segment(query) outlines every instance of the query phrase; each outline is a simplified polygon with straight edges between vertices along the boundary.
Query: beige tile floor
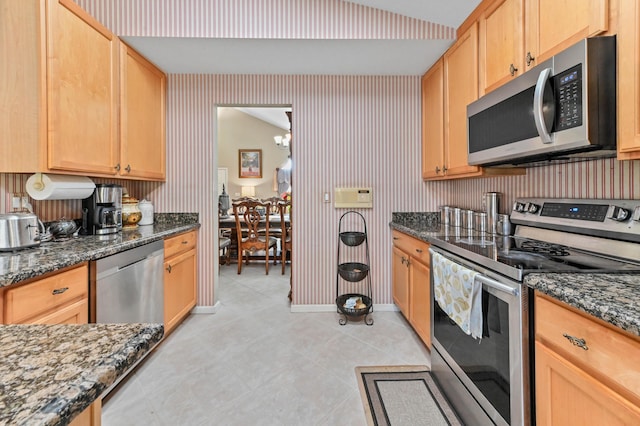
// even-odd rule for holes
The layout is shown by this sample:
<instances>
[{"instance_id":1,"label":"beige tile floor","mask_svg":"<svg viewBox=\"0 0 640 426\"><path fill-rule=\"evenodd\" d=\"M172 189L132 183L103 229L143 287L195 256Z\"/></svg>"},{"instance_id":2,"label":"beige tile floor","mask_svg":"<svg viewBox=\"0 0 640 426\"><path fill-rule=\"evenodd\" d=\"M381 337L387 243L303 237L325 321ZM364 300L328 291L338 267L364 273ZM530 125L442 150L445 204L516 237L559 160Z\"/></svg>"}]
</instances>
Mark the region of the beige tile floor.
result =
<instances>
[{"instance_id":1,"label":"beige tile floor","mask_svg":"<svg viewBox=\"0 0 640 426\"><path fill-rule=\"evenodd\" d=\"M221 266L220 307L215 315L191 315L103 402L103 426L155 425L366 425L364 413L353 368L363 365L430 365L429 353L403 317L397 312L374 312L372 316L375 322L371 327L352 321L340 327L337 313L291 313L287 296L289 285L289 267L286 275L281 275L280 265L271 268L268 277L264 273L264 263L244 267L240 276L235 265Z\"/></svg>"}]
</instances>

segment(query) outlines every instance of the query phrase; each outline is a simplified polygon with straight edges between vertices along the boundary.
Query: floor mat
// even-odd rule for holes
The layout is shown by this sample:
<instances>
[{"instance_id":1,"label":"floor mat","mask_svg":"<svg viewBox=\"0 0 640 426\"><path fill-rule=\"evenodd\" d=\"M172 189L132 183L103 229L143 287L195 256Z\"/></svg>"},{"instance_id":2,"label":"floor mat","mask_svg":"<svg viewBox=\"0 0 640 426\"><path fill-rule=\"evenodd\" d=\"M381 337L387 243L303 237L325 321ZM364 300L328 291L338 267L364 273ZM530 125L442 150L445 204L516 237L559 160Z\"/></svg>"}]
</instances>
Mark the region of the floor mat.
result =
<instances>
[{"instance_id":1,"label":"floor mat","mask_svg":"<svg viewBox=\"0 0 640 426\"><path fill-rule=\"evenodd\" d=\"M374 366L372 367L356 367L356 374L368 424L379 426L388 425L392 426L447 425L456 426L462 424L441 393L430 372L426 366Z\"/></svg>"}]
</instances>

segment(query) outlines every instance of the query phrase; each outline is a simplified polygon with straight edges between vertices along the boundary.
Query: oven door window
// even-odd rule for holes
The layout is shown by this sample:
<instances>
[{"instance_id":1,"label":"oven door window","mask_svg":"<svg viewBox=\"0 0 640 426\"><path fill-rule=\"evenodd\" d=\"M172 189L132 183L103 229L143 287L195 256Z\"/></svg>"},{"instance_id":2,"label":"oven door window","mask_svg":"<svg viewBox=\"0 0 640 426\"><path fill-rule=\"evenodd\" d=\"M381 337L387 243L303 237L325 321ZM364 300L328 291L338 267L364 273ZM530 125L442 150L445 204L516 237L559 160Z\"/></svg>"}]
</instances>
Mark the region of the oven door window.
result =
<instances>
[{"instance_id":1,"label":"oven door window","mask_svg":"<svg viewBox=\"0 0 640 426\"><path fill-rule=\"evenodd\" d=\"M511 418L510 404L509 317L509 304L490 293L483 290L482 294L483 328L483 336L482 340L477 340L466 334L447 315L436 302L434 314L434 336L474 384L505 420L509 423Z\"/></svg>"}]
</instances>

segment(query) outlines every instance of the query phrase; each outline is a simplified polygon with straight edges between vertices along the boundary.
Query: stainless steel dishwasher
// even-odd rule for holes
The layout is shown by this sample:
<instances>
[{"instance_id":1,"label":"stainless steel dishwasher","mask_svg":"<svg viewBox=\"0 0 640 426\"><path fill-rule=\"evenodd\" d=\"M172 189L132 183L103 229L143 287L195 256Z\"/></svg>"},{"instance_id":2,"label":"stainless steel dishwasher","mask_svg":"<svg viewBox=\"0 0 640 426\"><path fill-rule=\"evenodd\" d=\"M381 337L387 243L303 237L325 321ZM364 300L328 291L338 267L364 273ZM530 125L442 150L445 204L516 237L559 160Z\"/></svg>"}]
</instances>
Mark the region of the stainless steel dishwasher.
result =
<instances>
[{"instance_id":1,"label":"stainless steel dishwasher","mask_svg":"<svg viewBox=\"0 0 640 426\"><path fill-rule=\"evenodd\" d=\"M164 299L163 276L164 246L163 240L148 244L93 261L90 265L90 280L92 296L91 307L91 321L98 323L164 323Z\"/></svg>"}]
</instances>

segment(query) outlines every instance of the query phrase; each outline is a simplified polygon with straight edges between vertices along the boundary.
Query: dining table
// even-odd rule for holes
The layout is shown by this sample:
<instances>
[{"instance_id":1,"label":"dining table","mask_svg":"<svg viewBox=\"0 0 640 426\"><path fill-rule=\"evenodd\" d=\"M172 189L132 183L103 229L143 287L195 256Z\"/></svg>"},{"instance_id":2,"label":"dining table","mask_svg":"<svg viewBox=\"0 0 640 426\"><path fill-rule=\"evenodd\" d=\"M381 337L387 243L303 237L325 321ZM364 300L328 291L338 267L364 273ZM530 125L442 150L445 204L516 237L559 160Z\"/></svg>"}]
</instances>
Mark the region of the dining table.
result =
<instances>
[{"instance_id":1,"label":"dining table","mask_svg":"<svg viewBox=\"0 0 640 426\"><path fill-rule=\"evenodd\" d=\"M227 217L219 217L219 230L225 233L231 239L231 243L229 247L229 254L228 261L237 262L238 255L237 250L237 235L236 220L234 215L230 215ZM279 214L272 214L268 216L270 231L270 236L278 236L281 232L281 218ZM264 254L256 254L249 256L253 259L260 259L264 260ZM290 216L285 214L284 218L286 226L290 226ZM276 252L276 260L280 259ZM266 222L266 216L261 220ZM274 231L278 233L274 235L272 232ZM278 250L280 246L280 243L278 243Z\"/></svg>"}]
</instances>

